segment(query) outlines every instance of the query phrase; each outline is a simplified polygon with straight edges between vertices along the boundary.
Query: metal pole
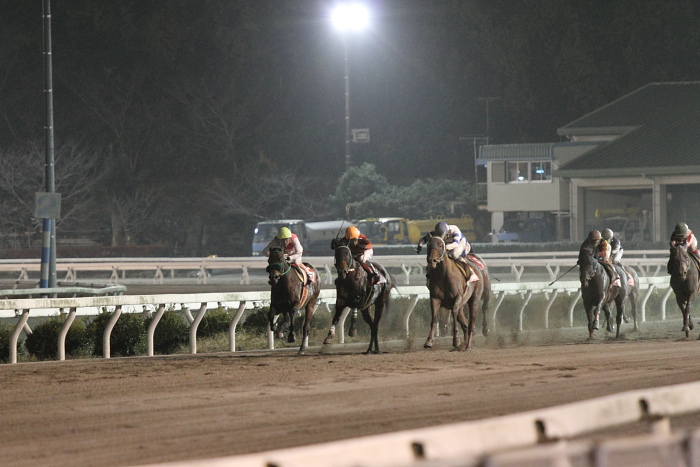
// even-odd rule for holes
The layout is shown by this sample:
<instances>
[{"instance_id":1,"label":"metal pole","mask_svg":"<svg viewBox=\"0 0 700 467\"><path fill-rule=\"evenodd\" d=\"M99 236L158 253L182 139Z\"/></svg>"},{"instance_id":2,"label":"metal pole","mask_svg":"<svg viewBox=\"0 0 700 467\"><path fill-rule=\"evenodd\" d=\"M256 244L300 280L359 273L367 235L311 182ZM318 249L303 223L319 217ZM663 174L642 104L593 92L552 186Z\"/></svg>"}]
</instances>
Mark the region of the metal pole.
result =
<instances>
[{"instance_id":1,"label":"metal pole","mask_svg":"<svg viewBox=\"0 0 700 467\"><path fill-rule=\"evenodd\" d=\"M349 170L352 165L352 159L350 149L351 140L350 119L350 98L349 75L349 64L348 51L347 38L343 35L344 61L344 67L345 75L344 79L345 87L345 155L346 171Z\"/></svg>"},{"instance_id":2,"label":"metal pole","mask_svg":"<svg viewBox=\"0 0 700 467\"><path fill-rule=\"evenodd\" d=\"M54 162L54 141L52 67L51 20L51 13L50 0L43 0L43 25L45 81L45 108L46 112L45 121L45 190L49 193L55 193ZM56 287L56 250L55 219L43 219L43 226L40 288Z\"/></svg>"}]
</instances>

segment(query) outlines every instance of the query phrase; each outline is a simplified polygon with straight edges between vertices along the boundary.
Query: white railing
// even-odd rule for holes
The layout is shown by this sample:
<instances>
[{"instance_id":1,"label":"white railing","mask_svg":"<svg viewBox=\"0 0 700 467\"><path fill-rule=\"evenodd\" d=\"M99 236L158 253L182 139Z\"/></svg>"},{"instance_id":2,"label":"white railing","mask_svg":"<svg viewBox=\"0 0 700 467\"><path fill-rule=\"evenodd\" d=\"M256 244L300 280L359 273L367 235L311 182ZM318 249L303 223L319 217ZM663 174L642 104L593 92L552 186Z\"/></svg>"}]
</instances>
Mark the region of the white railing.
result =
<instances>
[{"instance_id":1,"label":"white railing","mask_svg":"<svg viewBox=\"0 0 700 467\"><path fill-rule=\"evenodd\" d=\"M586 459L584 464L599 467L611 467L619 465L638 465L630 459L651 459L643 465L667 465L700 467L700 429L690 433L671 433L671 417L700 411L700 381L678 385L631 391L549 408L480 420L383 434L300 447L236 456L169 463L159 466L296 467L326 467L331 459L334 467L406 467L458 465L462 466L577 465L576 460ZM590 439L573 439L596 431L625 425L640 421L648 425L649 435L594 441Z\"/></svg>"},{"instance_id":2,"label":"white railing","mask_svg":"<svg viewBox=\"0 0 700 467\"><path fill-rule=\"evenodd\" d=\"M229 258L209 257L202 258L74 258L58 259L56 263L57 274L64 275L63 281L75 281L90 273L109 274L109 283L116 284L128 278L126 273L147 272L152 274L151 283L160 284L176 277L176 271L192 272L193 280L204 285L210 281L210 270L225 270L240 271L239 284L250 284L250 270L262 271L267 265L265 257L249 257ZM578 252L525 253L491 253L482 255L491 270L498 273L501 280L518 282L522 280L525 270L548 274L550 281L556 279L562 271L575 265ZM625 250L624 264L636 267L642 276L654 276L665 273L665 267L668 257L667 250ZM411 274L416 273L421 274L425 265L425 255L385 255L375 256L372 260L401 273L403 277L403 283L408 286ZM18 280L29 280L29 273L39 273L41 266L39 259L27 260L12 260L2 259L0 263L0 272L15 273ZM333 258L329 256L306 256L305 260L316 266L323 275L323 284L333 284Z\"/></svg>"},{"instance_id":3,"label":"white railing","mask_svg":"<svg viewBox=\"0 0 700 467\"><path fill-rule=\"evenodd\" d=\"M122 312L132 313L155 312L154 318L147 331L147 356L154 356L153 344L155 329L166 308L182 311L190 323L190 353L197 354L197 328L207 310L223 307L237 310L229 326L229 351L236 352L236 328L245 310L269 303L270 291L249 292L192 294L129 295L71 298L47 298L23 299L19 298L0 300L0 318L19 318L13 330L10 340L10 363L17 363L17 343L21 332L32 333L27 324L29 316L49 316L63 313L67 315L58 339L59 360L65 360L65 337L76 315L96 315L111 308L114 312L104 331L103 340L104 358L110 358L110 340L111 332ZM495 332L497 313L506 295L520 294L523 298L518 311L519 328L521 331L527 305L533 294L542 293L549 297L545 315L545 329L549 326L549 312L555 298L561 293L573 294L569 307L569 326L573 326L574 307L580 298L580 283L576 281L558 281L553 284L545 282L519 283L496 283L492 285L492 292L497 300L491 311L491 325ZM640 277L640 289L647 290L638 307L641 312L641 322L646 320L645 305L654 288L666 288L662 306L662 319L665 319L665 303L670 294L669 277ZM409 320L419 298L429 298L426 286L398 286L392 294L409 298L407 308L404 312L404 324L407 338L409 336ZM320 292L320 304L329 312L329 305L335 304L335 289L325 289ZM338 325L340 344L344 343L344 321L350 309L346 307ZM268 332L268 348L274 349L274 337L272 332ZM192 316L191 309L199 310Z\"/></svg>"}]
</instances>

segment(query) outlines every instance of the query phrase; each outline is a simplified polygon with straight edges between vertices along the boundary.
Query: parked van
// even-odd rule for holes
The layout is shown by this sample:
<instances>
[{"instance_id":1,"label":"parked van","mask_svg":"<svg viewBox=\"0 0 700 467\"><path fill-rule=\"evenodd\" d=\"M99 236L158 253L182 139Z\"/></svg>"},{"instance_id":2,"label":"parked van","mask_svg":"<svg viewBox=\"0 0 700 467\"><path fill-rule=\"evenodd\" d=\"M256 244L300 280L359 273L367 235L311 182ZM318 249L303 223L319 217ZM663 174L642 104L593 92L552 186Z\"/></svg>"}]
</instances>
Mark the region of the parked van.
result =
<instances>
[{"instance_id":1,"label":"parked van","mask_svg":"<svg viewBox=\"0 0 700 467\"><path fill-rule=\"evenodd\" d=\"M256 226L254 231L252 247L252 256L257 256L262 255L262 251L277 234L280 228L284 227L288 227L292 233L297 235L301 244L304 249L304 255L329 255L333 253L330 248L331 240L337 236L343 236L346 228L354 224L344 220L337 220L314 222L306 222L300 219L282 219L280 220L270 220L259 222Z\"/></svg>"}]
</instances>

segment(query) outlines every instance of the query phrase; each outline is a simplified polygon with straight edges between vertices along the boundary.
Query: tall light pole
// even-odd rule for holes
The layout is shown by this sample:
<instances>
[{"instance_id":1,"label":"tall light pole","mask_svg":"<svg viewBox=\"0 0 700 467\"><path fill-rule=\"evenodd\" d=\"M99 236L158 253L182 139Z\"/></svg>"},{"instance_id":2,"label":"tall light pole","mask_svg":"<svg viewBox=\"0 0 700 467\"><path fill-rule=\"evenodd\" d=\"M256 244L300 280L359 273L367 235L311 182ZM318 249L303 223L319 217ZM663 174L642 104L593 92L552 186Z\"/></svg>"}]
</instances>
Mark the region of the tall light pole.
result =
<instances>
[{"instance_id":1,"label":"tall light pole","mask_svg":"<svg viewBox=\"0 0 700 467\"><path fill-rule=\"evenodd\" d=\"M365 7L358 3L346 3L337 5L332 13L331 18L333 24L342 35L344 55L344 68L345 106L345 159L346 171L352 166L351 143L350 110L350 85L348 47L348 40L347 36L349 32L362 30L367 26L369 16Z\"/></svg>"}]
</instances>

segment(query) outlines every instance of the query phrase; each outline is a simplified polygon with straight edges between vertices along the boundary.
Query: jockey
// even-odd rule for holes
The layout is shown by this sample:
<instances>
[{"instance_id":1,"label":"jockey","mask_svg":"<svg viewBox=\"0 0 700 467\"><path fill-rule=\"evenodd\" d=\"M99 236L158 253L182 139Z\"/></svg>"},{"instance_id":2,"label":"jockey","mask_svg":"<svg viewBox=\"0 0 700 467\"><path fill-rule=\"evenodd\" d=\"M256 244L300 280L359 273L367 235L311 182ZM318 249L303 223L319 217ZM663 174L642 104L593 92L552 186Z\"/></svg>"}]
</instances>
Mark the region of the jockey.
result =
<instances>
[{"instance_id":1,"label":"jockey","mask_svg":"<svg viewBox=\"0 0 700 467\"><path fill-rule=\"evenodd\" d=\"M445 242L446 249L450 257L455 260L459 260L466 263L466 256L471 250L471 246L467 239L462 234L459 228L455 225L449 225L444 222L438 222L433 230L420 239L415 249L417 253L420 253L423 245L429 241L431 237L436 236L442 238Z\"/></svg>"},{"instance_id":2,"label":"jockey","mask_svg":"<svg viewBox=\"0 0 700 467\"><path fill-rule=\"evenodd\" d=\"M598 246L601 241L601 236L600 232L596 230L589 231L588 238L585 239L580 248L580 256L584 251L585 249L589 248L598 249Z\"/></svg>"},{"instance_id":3,"label":"jockey","mask_svg":"<svg viewBox=\"0 0 700 467\"><path fill-rule=\"evenodd\" d=\"M371 280L373 284L377 284L383 281L383 277L379 274L374 265L370 261L373 255L373 246L369 239L354 226L349 226L345 232L345 238L338 241L337 244L348 246L354 258L358 260L365 268L371 270Z\"/></svg>"},{"instance_id":4,"label":"jockey","mask_svg":"<svg viewBox=\"0 0 700 467\"><path fill-rule=\"evenodd\" d=\"M619 264L623 253L623 249L620 241L614 234L612 230L608 228L603 231L602 235L602 239L609 244L610 250L607 255L604 259L613 263L614 264Z\"/></svg>"},{"instance_id":5,"label":"jockey","mask_svg":"<svg viewBox=\"0 0 700 467\"><path fill-rule=\"evenodd\" d=\"M688 228L687 224L683 222L679 222L675 227L670 240L670 246L675 246L680 243L687 243L688 247L688 251L698 257L697 240L695 236L692 231Z\"/></svg>"},{"instance_id":6,"label":"jockey","mask_svg":"<svg viewBox=\"0 0 700 467\"><path fill-rule=\"evenodd\" d=\"M263 250L262 254L269 257L271 249L276 247L282 249L287 259L291 262L298 266L302 267L302 258L303 248L296 234L293 234L288 227L282 227L277 234Z\"/></svg>"}]
</instances>

